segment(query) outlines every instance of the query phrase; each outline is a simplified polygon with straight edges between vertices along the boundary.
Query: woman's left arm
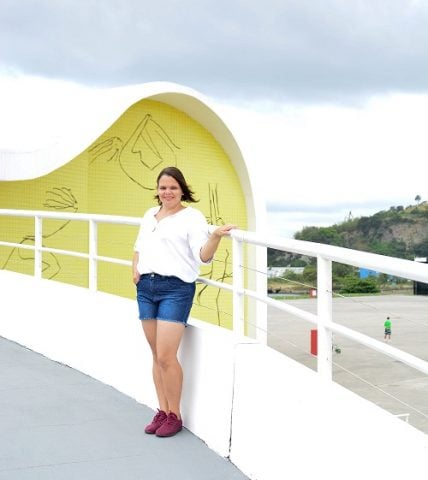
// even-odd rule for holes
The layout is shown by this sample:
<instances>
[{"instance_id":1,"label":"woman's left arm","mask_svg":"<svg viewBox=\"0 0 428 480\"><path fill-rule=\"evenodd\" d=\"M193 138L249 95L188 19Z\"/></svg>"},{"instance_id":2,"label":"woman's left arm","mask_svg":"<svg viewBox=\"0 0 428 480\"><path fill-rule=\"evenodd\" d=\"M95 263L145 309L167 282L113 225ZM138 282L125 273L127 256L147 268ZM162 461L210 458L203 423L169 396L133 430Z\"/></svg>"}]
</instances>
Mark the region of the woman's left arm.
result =
<instances>
[{"instance_id":1,"label":"woman's left arm","mask_svg":"<svg viewBox=\"0 0 428 480\"><path fill-rule=\"evenodd\" d=\"M203 246L200 251L200 258L202 262L206 263L212 260L222 238L223 237L229 234L231 230L236 228L236 226L231 224L227 224L217 228L217 229L213 231L207 241Z\"/></svg>"}]
</instances>

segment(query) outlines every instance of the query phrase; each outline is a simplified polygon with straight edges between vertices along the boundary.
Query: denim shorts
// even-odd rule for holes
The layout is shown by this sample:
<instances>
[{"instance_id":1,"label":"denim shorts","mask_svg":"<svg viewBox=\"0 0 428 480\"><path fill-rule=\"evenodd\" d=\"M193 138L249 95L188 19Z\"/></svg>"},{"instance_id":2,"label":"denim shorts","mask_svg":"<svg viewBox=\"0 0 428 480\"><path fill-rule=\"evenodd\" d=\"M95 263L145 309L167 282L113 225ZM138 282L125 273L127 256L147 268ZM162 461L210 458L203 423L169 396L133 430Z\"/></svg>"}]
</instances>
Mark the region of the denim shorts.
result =
<instances>
[{"instance_id":1,"label":"denim shorts","mask_svg":"<svg viewBox=\"0 0 428 480\"><path fill-rule=\"evenodd\" d=\"M195 292L195 282L189 283L182 280L174 276L164 276L153 273L141 275L140 279L136 286L137 292L137 298L140 320L155 319L187 324L188 319L192 305Z\"/></svg>"}]
</instances>

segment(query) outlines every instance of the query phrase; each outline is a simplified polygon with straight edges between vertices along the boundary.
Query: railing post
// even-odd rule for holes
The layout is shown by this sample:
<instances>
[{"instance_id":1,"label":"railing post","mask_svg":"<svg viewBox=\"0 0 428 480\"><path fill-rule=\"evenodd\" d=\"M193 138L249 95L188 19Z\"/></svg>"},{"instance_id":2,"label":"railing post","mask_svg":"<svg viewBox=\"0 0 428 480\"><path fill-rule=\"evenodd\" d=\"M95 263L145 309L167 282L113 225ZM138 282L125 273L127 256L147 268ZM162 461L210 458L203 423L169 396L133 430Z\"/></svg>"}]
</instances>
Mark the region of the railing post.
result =
<instances>
[{"instance_id":1,"label":"railing post","mask_svg":"<svg viewBox=\"0 0 428 480\"><path fill-rule=\"evenodd\" d=\"M89 290L93 291L97 291L97 258L96 260L97 252L97 224L95 220L91 219L89 221Z\"/></svg>"},{"instance_id":2,"label":"railing post","mask_svg":"<svg viewBox=\"0 0 428 480\"><path fill-rule=\"evenodd\" d=\"M243 274L243 245L242 241L232 236L233 273L233 333L240 335L245 335L244 314L244 310L243 291L244 287Z\"/></svg>"},{"instance_id":3,"label":"railing post","mask_svg":"<svg viewBox=\"0 0 428 480\"><path fill-rule=\"evenodd\" d=\"M318 339L317 369L320 374L327 379L332 380L332 331L324 325L332 320L332 262L318 255L317 260L317 293Z\"/></svg>"},{"instance_id":4,"label":"railing post","mask_svg":"<svg viewBox=\"0 0 428 480\"><path fill-rule=\"evenodd\" d=\"M42 219L39 215L35 215L34 220L35 220L34 231L34 242L35 246L34 255L34 276L37 278L42 278L42 249L41 251L42 245Z\"/></svg>"}]
</instances>

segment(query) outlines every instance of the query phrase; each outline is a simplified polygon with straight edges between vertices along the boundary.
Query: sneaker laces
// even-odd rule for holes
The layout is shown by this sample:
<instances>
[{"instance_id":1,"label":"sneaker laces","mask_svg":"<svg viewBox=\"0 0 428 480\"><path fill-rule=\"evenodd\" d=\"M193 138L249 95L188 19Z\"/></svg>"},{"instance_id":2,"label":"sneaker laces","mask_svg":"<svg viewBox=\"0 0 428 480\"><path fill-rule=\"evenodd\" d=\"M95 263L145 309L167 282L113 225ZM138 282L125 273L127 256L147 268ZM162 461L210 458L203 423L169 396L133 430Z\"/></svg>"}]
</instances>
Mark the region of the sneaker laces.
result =
<instances>
[{"instance_id":1,"label":"sneaker laces","mask_svg":"<svg viewBox=\"0 0 428 480\"><path fill-rule=\"evenodd\" d=\"M153 419L153 422L156 422L161 420L166 417L165 416L166 414L162 410L158 410L158 414L157 412Z\"/></svg>"}]
</instances>

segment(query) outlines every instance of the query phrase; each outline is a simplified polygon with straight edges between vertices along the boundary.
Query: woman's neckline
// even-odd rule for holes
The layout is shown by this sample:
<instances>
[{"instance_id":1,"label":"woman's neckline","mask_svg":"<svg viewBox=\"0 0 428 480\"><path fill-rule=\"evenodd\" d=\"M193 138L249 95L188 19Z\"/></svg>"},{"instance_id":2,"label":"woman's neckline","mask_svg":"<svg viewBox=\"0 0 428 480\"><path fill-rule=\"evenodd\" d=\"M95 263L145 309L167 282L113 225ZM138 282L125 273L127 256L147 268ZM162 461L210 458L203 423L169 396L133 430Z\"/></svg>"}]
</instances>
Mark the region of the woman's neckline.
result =
<instances>
[{"instance_id":1,"label":"woman's neckline","mask_svg":"<svg viewBox=\"0 0 428 480\"><path fill-rule=\"evenodd\" d=\"M165 214L160 217L162 218L159 218L157 217L162 210L162 205L161 205L154 215L155 218L158 222L168 217L174 216L187 209L189 207L183 206L181 206L181 208L171 213L165 210Z\"/></svg>"}]
</instances>

